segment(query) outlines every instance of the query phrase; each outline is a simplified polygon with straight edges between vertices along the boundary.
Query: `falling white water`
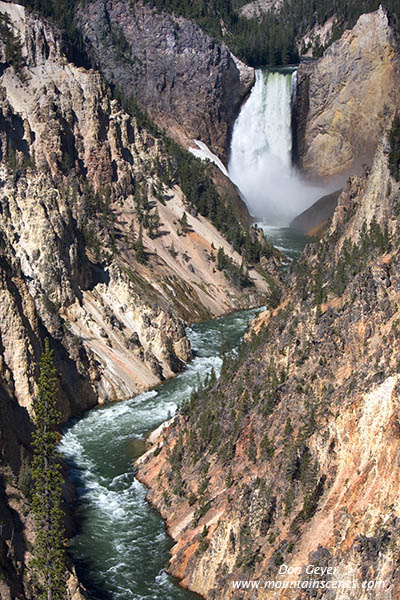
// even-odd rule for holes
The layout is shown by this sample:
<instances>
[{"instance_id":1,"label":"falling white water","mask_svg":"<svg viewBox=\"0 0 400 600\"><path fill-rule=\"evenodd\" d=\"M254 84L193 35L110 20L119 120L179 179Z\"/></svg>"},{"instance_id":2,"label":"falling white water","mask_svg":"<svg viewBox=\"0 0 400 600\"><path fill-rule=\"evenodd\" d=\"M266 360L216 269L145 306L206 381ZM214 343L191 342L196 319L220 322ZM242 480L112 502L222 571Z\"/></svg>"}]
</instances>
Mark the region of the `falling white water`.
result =
<instances>
[{"instance_id":1,"label":"falling white water","mask_svg":"<svg viewBox=\"0 0 400 600\"><path fill-rule=\"evenodd\" d=\"M296 71L276 72L257 70L256 81L248 100L243 106L234 126L232 137L230 158L228 169L230 178L238 187L252 215L270 226L287 226L293 218L310 206L326 192L326 188L317 187L306 183L291 164L292 142L291 119L292 105L296 90Z\"/></svg>"}]
</instances>

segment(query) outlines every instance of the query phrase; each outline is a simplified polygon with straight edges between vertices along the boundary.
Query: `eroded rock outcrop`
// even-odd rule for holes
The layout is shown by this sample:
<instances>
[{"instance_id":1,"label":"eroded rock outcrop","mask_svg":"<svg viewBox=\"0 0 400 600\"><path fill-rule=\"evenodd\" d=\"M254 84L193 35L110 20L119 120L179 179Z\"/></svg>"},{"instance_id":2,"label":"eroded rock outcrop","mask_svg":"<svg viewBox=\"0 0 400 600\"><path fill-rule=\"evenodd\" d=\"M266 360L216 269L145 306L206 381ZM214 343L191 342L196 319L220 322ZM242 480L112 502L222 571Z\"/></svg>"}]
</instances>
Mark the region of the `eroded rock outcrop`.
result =
<instances>
[{"instance_id":1,"label":"eroded rock outcrop","mask_svg":"<svg viewBox=\"0 0 400 600\"><path fill-rule=\"evenodd\" d=\"M399 79L398 60L396 56L396 44L386 11L381 7L378 11L361 16L353 29L345 32L341 39L331 45L325 52L322 58L312 63L301 63L298 72L298 92L296 106L295 144L298 164L311 176L329 177L345 175L361 171L362 164L371 165L378 142L384 130L390 123L396 107Z\"/></svg>"},{"instance_id":2,"label":"eroded rock outcrop","mask_svg":"<svg viewBox=\"0 0 400 600\"><path fill-rule=\"evenodd\" d=\"M66 320L59 315L76 300L81 301L84 290L93 290L99 280L110 280L105 263L96 265L86 255L83 230L88 218L88 207L84 205L79 177L83 172L95 190L114 183L114 170L121 171L113 193L124 193L134 181L134 174L128 162L121 158L121 139L128 120L110 98L98 74L85 72L67 64L59 49L55 32L27 15L17 29L25 44L26 60L30 67L29 75L17 74L11 66L2 76L1 107L2 175L2 227L3 249L11 274L18 272L25 294L25 306L20 309L22 321L32 314L36 321L32 328L38 334L40 325L68 351L74 363L81 364L81 374L93 373L92 382L99 381L99 386L93 386L93 397L104 387L101 383L102 376L96 364L97 360L81 335L71 336ZM15 352L16 332L10 325L11 309L3 315L3 356L10 368L17 386L15 392L20 404L29 407L31 397L32 363L35 353L30 350L25 356ZM149 140L138 134L131 147L137 156L144 151ZM160 379L150 375L138 379L138 389L154 384ZM114 381L116 387L111 393L99 394L104 399L119 397L118 383ZM91 358L80 359L77 344L85 347ZM22 322L20 335L22 345L26 346L27 336ZM108 229L103 227L103 243L107 246ZM125 395L133 392L134 388L125 386ZM68 176L71 169L75 176L75 182ZM15 294L10 293L10 302L15 302ZM185 337L182 324L178 335ZM112 372L112 356L107 363ZM82 409L88 407L81 396ZM63 413L67 418L70 411L66 407ZM21 383L16 382L21 373Z\"/></svg>"},{"instance_id":3,"label":"eroded rock outcrop","mask_svg":"<svg viewBox=\"0 0 400 600\"><path fill-rule=\"evenodd\" d=\"M200 139L221 156L227 156L229 135L241 103L254 81L254 71L233 57L225 45L214 41L195 24L185 19L157 12L140 2L131 3L97 0L79 11L78 16L89 54L100 68L109 82L119 87L127 97L133 96L143 110L147 111L155 122L170 135L187 147L192 139Z\"/></svg>"},{"instance_id":4,"label":"eroded rock outcrop","mask_svg":"<svg viewBox=\"0 0 400 600\"><path fill-rule=\"evenodd\" d=\"M246 4L240 8L240 12L241 16L248 18L262 19L268 12L273 11L277 11L281 6L284 0L255 0Z\"/></svg>"}]
</instances>

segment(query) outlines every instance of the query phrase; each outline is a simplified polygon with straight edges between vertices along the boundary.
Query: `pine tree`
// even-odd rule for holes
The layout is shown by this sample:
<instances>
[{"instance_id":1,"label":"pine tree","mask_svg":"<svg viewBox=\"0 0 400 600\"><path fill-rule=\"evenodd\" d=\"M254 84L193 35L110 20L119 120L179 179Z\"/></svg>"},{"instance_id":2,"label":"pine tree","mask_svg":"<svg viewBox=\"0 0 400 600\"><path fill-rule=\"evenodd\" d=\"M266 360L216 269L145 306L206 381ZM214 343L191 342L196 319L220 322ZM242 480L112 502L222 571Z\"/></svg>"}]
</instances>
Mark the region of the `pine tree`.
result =
<instances>
[{"instance_id":1,"label":"pine tree","mask_svg":"<svg viewBox=\"0 0 400 600\"><path fill-rule=\"evenodd\" d=\"M219 247L217 254L217 269L221 271L225 268L226 264L226 257L224 252L223 247Z\"/></svg>"},{"instance_id":2,"label":"pine tree","mask_svg":"<svg viewBox=\"0 0 400 600\"><path fill-rule=\"evenodd\" d=\"M184 234L186 234L189 230L190 232L190 226L188 222L186 212L184 212L179 222L181 226L182 232Z\"/></svg>"},{"instance_id":3,"label":"pine tree","mask_svg":"<svg viewBox=\"0 0 400 600\"><path fill-rule=\"evenodd\" d=\"M33 486L31 507L36 527L36 535L33 553L34 557L30 565L33 569L36 577L38 596L39 600L64 600L66 594L62 520L63 514L61 507L62 487L61 466L58 459L56 447L58 440L57 426L60 422L60 415L56 407L56 403L59 391L58 382L58 374L54 364L53 352L49 346L49 339L45 340L45 348L40 361L40 374L38 384L38 394L33 404L35 420L35 429L32 442L34 453L32 468Z\"/></svg>"},{"instance_id":4,"label":"pine tree","mask_svg":"<svg viewBox=\"0 0 400 600\"><path fill-rule=\"evenodd\" d=\"M143 239L143 232L142 225L140 225L139 231L138 240L136 244L136 254L135 252L136 259L139 263L144 264L146 263L146 255L144 250Z\"/></svg>"}]
</instances>

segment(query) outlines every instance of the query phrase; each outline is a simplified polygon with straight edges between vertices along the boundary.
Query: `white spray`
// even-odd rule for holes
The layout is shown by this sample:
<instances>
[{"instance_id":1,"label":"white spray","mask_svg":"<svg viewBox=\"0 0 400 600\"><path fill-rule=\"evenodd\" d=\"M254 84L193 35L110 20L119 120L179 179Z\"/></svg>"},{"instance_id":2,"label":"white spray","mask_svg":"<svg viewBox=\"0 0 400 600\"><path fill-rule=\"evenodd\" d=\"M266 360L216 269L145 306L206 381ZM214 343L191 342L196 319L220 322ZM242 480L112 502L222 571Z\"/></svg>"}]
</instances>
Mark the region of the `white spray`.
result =
<instances>
[{"instance_id":1,"label":"white spray","mask_svg":"<svg viewBox=\"0 0 400 600\"><path fill-rule=\"evenodd\" d=\"M256 75L256 82L247 101L242 108L233 129L230 158L228 169L231 180L238 186L251 214L269 225L280 226L287 226L292 219L315 202L326 190L306 183L291 165L292 141L291 122L292 104L296 91L296 72L272 72L257 70Z\"/></svg>"}]
</instances>

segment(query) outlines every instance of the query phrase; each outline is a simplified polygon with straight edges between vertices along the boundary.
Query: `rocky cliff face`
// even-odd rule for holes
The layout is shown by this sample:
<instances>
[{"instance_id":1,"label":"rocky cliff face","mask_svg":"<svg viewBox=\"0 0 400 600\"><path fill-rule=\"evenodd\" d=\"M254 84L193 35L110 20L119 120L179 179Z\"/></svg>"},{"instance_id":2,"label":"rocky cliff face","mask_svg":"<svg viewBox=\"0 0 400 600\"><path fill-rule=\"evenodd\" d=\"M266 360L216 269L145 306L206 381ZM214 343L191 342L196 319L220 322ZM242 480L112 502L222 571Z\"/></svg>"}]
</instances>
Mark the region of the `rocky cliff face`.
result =
<instances>
[{"instance_id":1,"label":"rocky cliff face","mask_svg":"<svg viewBox=\"0 0 400 600\"><path fill-rule=\"evenodd\" d=\"M241 598L235 581L259 581L246 592L253 598L322 598L354 600L381 599L393 600L400 595L398 472L392 467L399 462L398 363L400 348L400 276L398 218L399 183L391 178L388 168L389 150L385 140L378 146L371 172L365 176L351 178L342 193L329 230L321 241L308 246L293 275L284 301L276 310L260 314L236 360L225 361L220 381L193 396L183 412L139 462L139 478L150 486L149 498L165 518L175 543L169 568L188 587L207 598ZM312 590L306 586L308 580L316 581Z\"/></svg>"},{"instance_id":2,"label":"rocky cliff face","mask_svg":"<svg viewBox=\"0 0 400 600\"><path fill-rule=\"evenodd\" d=\"M240 290L215 266L215 251L221 246L239 270L241 257L207 219L194 210L170 173L173 167L163 139L149 133L117 103L99 73L70 64L61 51L58 31L16 5L0 2L0 11L7 14L9 35L0 48L0 239L0 297L3 309L0 318L0 457L0 505L4 528L0 522L0 565L5 575L0 588L1 598L31 597L25 571L33 527L24 511L24 496L19 490L24 457L29 457L31 403L36 390L37 368L44 340L48 336L60 375L61 394L59 407L64 421L101 402L129 397L177 373L191 356L184 323L257 302L270 287L258 273L251 274L253 286ZM80 593L71 579L71 597L78 598Z\"/></svg>"},{"instance_id":3,"label":"rocky cliff face","mask_svg":"<svg viewBox=\"0 0 400 600\"><path fill-rule=\"evenodd\" d=\"M322 197L319 199L309 208L304 211L299 215L290 223L290 227L306 235L313 236L319 236L325 229L328 225L330 219L334 214L341 191L340 190Z\"/></svg>"},{"instance_id":4,"label":"rocky cliff face","mask_svg":"<svg viewBox=\"0 0 400 600\"><path fill-rule=\"evenodd\" d=\"M100 237L99 243L103 245L104 262L92 262L86 253L85 231L90 216L95 222L96 212L89 204L88 189L84 195L80 176L84 174L94 190L106 185L112 186L119 163L122 172L113 192L122 194L132 183L135 177L125 166L130 163L118 159L118 143L127 120L111 102L99 76L68 65L60 53L52 30L46 30L41 23L28 16L20 23L19 34L25 42L26 60L30 68L18 73L11 67L4 72L1 80L2 90L1 108L2 120L2 231L4 260L8 263L11 275L19 274L26 305L20 309L22 321L31 314L36 321L30 328L37 332L40 326L65 348L75 364L80 364L81 375L91 374L91 381L99 384L93 388L92 401L102 388L107 391L99 395L104 399L118 397L118 380L107 374L107 369L112 371L113 355L103 371L81 335L74 336L64 313L76 301L81 303L86 290L95 293L96 285L104 282L111 291L114 285L122 285L123 277L112 260L109 247L110 223L102 228L90 225ZM29 348L23 322L20 328L22 352L16 352L16 331L10 326L11 308L3 317L3 356L13 374L19 403L29 408L32 391L31 383L33 350ZM177 341L184 336L183 324L177 330ZM108 307L108 318L112 320L112 308ZM10 302L15 303L15 294L10 293ZM102 316L104 320L107 307L104 302ZM139 380L139 387L150 384ZM156 383L158 378L154 376L150 383ZM88 405L80 399L83 409ZM131 291L132 300L138 295ZM68 418L68 408L63 412ZM113 218L110 209L109 222ZM134 334L132 322L130 334Z\"/></svg>"},{"instance_id":5,"label":"rocky cliff face","mask_svg":"<svg viewBox=\"0 0 400 600\"><path fill-rule=\"evenodd\" d=\"M15 5L3 4L12 17L18 16L16 31L23 42L22 50L27 66L18 72L11 66L5 69L1 78L1 139L3 193L2 200L2 229L4 260L11 264L9 269L19 273L32 306L31 312L49 333L73 354L73 347L83 345L93 357L87 359L92 381L103 399L123 396L147 387L172 374L172 362L186 361L190 355L180 316L204 317L228 309L241 301L222 273L214 271L209 256L211 245L220 246L236 260L240 260L221 236L202 216L188 214L185 232L178 222L188 207L180 188L169 188L156 173L168 168L161 141L149 134L112 99L99 74L70 65L60 51L56 32ZM134 360L144 368L138 370L135 384L127 385L118 374L117 364ZM152 220L157 212L157 224L150 230L145 227L141 233L145 258L142 264L136 260L135 243L138 239L141 219ZM256 277L260 290L268 288ZM90 349L96 345L96 360ZM173 359L165 349L173 348ZM15 353L11 353L9 360L16 360ZM213 295L206 290L215 286ZM4 330L13 338L5 323ZM12 364L12 373L19 370Z\"/></svg>"},{"instance_id":6,"label":"rocky cliff face","mask_svg":"<svg viewBox=\"0 0 400 600\"><path fill-rule=\"evenodd\" d=\"M242 101L254 81L254 72L232 56L226 46L213 41L195 24L187 20L156 12L141 2L130 3L96 0L80 10L78 17L89 53L109 81L120 88L126 96L134 97L142 109L148 112L154 121L170 135L187 147L192 139L201 139L222 157L227 156L230 132Z\"/></svg>"},{"instance_id":7,"label":"rocky cliff face","mask_svg":"<svg viewBox=\"0 0 400 600\"><path fill-rule=\"evenodd\" d=\"M341 39L331 45L320 59L312 63L301 63L298 72L298 90L296 112L295 150L298 164L309 176L336 177L360 171L363 163L370 166L379 140L384 130L391 122L396 106L396 98L399 81L398 60L396 56L396 45L386 11L381 7L378 11L361 16L353 29L344 33Z\"/></svg>"}]
</instances>

